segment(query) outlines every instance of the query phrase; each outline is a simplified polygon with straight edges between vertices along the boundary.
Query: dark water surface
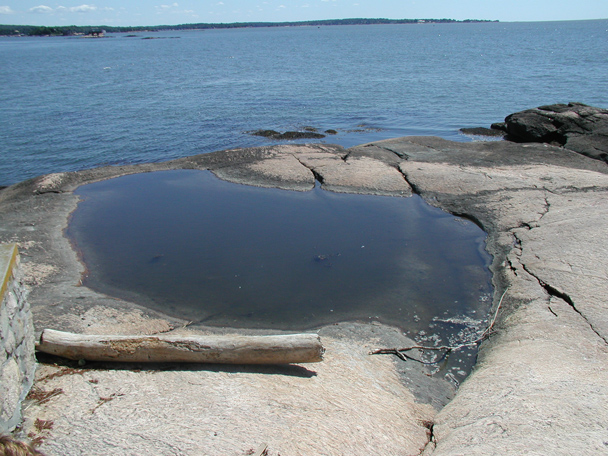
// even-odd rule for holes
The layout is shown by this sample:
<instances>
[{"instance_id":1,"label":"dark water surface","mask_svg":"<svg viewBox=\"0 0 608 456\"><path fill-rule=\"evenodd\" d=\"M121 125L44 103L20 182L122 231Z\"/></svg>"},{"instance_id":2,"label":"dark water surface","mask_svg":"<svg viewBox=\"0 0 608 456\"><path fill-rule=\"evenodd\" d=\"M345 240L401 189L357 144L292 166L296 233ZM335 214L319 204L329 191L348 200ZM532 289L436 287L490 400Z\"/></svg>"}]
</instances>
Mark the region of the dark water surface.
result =
<instances>
[{"instance_id":1,"label":"dark water surface","mask_svg":"<svg viewBox=\"0 0 608 456\"><path fill-rule=\"evenodd\" d=\"M337 130L339 134L319 140L347 146L407 135L436 135L447 139L467 141L457 130L462 127L487 126L516 111L554 102L579 101L608 109L608 20L564 22L391 25L270 28L142 33L132 39L123 34L96 40L74 37L0 38L0 187L46 173L76 170L111 164L152 162L230 148L276 144L270 140L243 133L255 129L293 130L306 126ZM141 39L148 36L179 39Z\"/></svg>"},{"instance_id":2,"label":"dark water surface","mask_svg":"<svg viewBox=\"0 0 608 456\"><path fill-rule=\"evenodd\" d=\"M409 198L338 194L316 188L308 193L253 187L223 182L207 171L180 170L130 175L80 187L77 192L84 200L72 216L69 231L90 270L84 284L94 289L133 300L166 313L217 326L303 330L341 321L382 321L423 339L432 334L445 342L459 338L458 331L479 327L488 314L492 290L488 266L491 259L484 249L485 233L472 223L426 205L417 195Z\"/></svg>"}]
</instances>

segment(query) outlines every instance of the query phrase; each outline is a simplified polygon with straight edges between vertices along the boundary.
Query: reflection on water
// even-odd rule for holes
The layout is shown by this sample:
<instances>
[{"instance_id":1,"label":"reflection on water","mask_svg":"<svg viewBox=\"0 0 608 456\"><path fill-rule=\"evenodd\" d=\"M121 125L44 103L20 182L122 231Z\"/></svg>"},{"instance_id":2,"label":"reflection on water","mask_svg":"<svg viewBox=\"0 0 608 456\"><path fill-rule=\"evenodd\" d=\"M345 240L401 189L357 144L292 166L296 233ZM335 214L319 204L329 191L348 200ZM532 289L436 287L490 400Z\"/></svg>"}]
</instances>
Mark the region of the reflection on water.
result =
<instances>
[{"instance_id":1,"label":"reflection on water","mask_svg":"<svg viewBox=\"0 0 608 456\"><path fill-rule=\"evenodd\" d=\"M474 224L427 205L417 195L409 198L338 194L316 188L306 193L253 187L223 182L207 171L178 170L131 175L79 187L77 193L84 198L72 218L68 232L83 255L89 274L84 283L94 289L138 302L169 314L214 326L303 330L345 320L378 321L399 327L420 338L448 340L456 332L481 326L489 310L491 289L488 256L483 248L485 233Z\"/></svg>"}]
</instances>

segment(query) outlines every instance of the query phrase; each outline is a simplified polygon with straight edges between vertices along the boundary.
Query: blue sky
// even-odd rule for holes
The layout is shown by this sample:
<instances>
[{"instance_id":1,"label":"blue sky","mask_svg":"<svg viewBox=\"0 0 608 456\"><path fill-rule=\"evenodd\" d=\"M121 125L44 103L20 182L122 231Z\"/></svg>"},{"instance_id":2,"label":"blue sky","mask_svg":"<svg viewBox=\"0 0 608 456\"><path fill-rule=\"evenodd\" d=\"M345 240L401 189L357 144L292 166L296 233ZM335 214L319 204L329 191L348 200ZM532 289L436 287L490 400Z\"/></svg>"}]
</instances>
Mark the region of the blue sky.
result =
<instances>
[{"instance_id":1,"label":"blue sky","mask_svg":"<svg viewBox=\"0 0 608 456\"><path fill-rule=\"evenodd\" d=\"M592 19L608 18L608 0L509 0L505 1L487 0L174 0L83 0L47 0L0 0L0 24L53 25L150 25L207 22L291 21L363 17L374 18L422 18L485 19L505 21L538 21Z\"/></svg>"}]
</instances>

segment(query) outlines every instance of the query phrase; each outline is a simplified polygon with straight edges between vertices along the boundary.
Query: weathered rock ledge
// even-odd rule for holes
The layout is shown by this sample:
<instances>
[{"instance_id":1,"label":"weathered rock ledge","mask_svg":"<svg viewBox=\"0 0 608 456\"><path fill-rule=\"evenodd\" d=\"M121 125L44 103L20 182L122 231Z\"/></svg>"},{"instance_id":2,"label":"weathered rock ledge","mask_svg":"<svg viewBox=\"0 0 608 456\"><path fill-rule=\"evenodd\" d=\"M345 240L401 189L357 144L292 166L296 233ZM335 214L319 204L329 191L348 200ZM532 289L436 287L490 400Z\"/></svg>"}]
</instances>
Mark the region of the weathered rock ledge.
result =
<instances>
[{"instance_id":1,"label":"weathered rock ledge","mask_svg":"<svg viewBox=\"0 0 608 456\"><path fill-rule=\"evenodd\" d=\"M506 117L505 121L492 124L490 128L464 128L460 131L470 135L493 136L503 136L508 140L523 143L535 142L558 145L592 158L608 162L608 110L591 106L581 103L572 102L567 104L560 104L546 105L514 113Z\"/></svg>"},{"instance_id":2,"label":"weathered rock ledge","mask_svg":"<svg viewBox=\"0 0 608 456\"><path fill-rule=\"evenodd\" d=\"M506 289L495 334L482 345L478 365L451 402L437 413L420 398L442 389L423 381L424 374L388 357L370 357L365 354L373 346L403 344L402 336L383 326L346 324L320 330L327 347L327 361L310 371L296 367L264 370L197 368L134 372L130 370L73 369L45 364L38 372L37 386L46 392L63 389L49 400L31 404L29 418L53 421L52 430L29 427L46 440L42 448L49 454L115 454L147 453L162 454L242 454L266 441L271 454L430 454L437 455L602 454L608 450L608 323L605 300L608 289L608 230L606 226L608 171L606 164L556 146L504 142L456 143L432 137L406 137L346 149L328 145L284 146L218 152L159 164L109 168L45 176L0 191L0 242L20 242L25 273L29 278L36 328L49 327L77 332L154 333L170 331L182 323L76 286L82 268L61 232L78 200L70 191L83 183L129 173L179 168L210 169L221 178L237 182L303 191L313 187L317 179L327 190L406 196L415 191L433 205L477 221L488 233L487 247L494 258L495 304Z\"/></svg>"},{"instance_id":3,"label":"weathered rock ledge","mask_svg":"<svg viewBox=\"0 0 608 456\"><path fill-rule=\"evenodd\" d=\"M606 225L608 178L606 165L561 148L540 144L518 144L499 142L459 144L433 138L405 138L373 144L363 148L387 150L407 158L398 165L410 184L430 202L454 213L465 214L477 220L489 234L488 248L494 257L493 269L497 292L508 288L497 332L482 348L476 369L459 390L454 400L437 415L433 431L433 455L598 454L608 450L608 416L605 412L607 402L608 320L605 301L608 273L607 230Z\"/></svg>"}]
</instances>

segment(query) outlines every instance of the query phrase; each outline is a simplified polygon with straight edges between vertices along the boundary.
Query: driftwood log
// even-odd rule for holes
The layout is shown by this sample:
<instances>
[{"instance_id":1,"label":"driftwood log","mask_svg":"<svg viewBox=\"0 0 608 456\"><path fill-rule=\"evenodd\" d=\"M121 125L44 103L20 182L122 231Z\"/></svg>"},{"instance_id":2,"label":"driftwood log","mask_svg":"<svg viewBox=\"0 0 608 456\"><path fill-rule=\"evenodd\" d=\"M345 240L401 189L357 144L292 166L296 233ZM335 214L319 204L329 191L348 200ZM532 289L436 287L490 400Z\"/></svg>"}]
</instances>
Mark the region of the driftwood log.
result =
<instances>
[{"instance_id":1,"label":"driftwood log","mask_svg":"<svg viewBox=\"0 0 608 456\"><path fill-rule=\"evenodd\" d=\"M189 336L157 335L146 336L84 335L45 329L36 348L39 351L75 360L126 362L176 362L199 363L250 364L279 364L320 362L325 351L317 334L298 334L263 336L209 336L193 335Z\"/></svg>"}]
</instances>

